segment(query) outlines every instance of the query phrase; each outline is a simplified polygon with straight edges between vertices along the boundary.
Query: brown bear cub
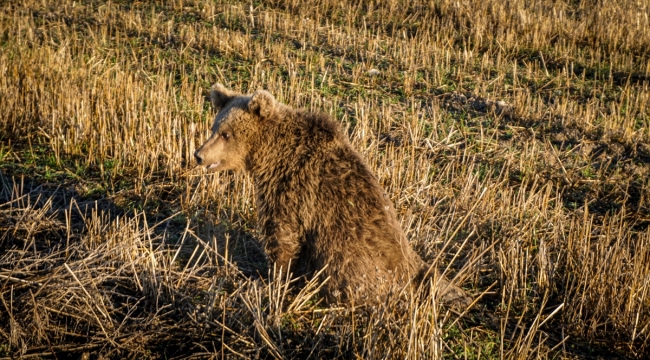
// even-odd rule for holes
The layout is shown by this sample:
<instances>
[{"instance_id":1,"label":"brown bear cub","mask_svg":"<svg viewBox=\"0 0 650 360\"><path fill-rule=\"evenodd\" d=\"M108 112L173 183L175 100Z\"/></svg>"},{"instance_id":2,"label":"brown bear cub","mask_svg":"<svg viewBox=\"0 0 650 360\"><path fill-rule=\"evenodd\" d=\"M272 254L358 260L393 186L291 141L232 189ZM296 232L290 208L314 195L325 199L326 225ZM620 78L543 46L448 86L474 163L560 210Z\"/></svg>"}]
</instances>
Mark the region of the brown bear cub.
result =
<instances>
[{"instance_id":1,"label":"brown bear cub","mask_svg":"<svg viewBox=\"0 0 650 360\"><path fill-rule=\"evenodd\" d=\"M243 95L229 90L220 84L214 84L211 93L211 101L214 108L219 110L212 128L212 136L194 153L198 164L207 167L208 172L225 170L246 171L254 177L258 218L262 243L269 261L286 270L290 265L294 276L312 275L325 268L322 276L329 279L321 291L329 303L346 302L376 302L390 283L402 283L425 277L429 268L411 248L401 228L394 208L365 162L353 148L337 124L326 116L296 110L277 102L269 92L260 90L250 95ZM467 304L468 299L462 290L441 278L439 284L443 300L455 306Z\"/></svg>"}]
</instances>

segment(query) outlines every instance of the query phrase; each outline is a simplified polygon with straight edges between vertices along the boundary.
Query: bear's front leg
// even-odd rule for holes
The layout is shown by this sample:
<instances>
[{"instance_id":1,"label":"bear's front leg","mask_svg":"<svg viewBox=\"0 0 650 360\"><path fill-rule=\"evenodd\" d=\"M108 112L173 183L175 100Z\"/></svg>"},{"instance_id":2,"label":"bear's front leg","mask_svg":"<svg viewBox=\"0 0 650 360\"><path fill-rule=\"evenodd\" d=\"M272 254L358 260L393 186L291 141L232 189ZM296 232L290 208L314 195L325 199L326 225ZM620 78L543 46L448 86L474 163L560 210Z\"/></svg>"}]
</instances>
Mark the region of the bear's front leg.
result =
<instances>
[{"instance_id":1,"label":"bear's front leg","mask_svg":"<svg viewBox=\"0 0 650 360\"><path fill-rule=\"evenodd\" d=\"M270 267L274 263L285 272L289 269L290 261L297 258L300 248L299 234L297 228L286 224L276 224L266 227L264 237L264 247Z\"/></svg>"}]
</instances>

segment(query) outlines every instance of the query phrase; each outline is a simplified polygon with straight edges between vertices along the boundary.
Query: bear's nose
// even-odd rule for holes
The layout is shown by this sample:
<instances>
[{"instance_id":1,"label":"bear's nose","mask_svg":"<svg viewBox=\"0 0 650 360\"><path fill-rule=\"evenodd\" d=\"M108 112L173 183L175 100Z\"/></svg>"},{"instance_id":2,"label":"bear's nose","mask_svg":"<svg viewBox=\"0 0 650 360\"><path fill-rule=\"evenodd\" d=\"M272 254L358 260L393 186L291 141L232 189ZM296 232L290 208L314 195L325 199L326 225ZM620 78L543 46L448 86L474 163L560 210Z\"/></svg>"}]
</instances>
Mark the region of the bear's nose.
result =
<instances>
[{"instance_id":1,"label":"bear's nose","mask_svg":"<svg viewBox=\"0 0 650 360\"><path fill-rule=\"evenodd\" d=\"M199 150L195 151L194 156L198 165L201 165L203 160L201 156L198 151Z\"/></svg>"}]
</instances>

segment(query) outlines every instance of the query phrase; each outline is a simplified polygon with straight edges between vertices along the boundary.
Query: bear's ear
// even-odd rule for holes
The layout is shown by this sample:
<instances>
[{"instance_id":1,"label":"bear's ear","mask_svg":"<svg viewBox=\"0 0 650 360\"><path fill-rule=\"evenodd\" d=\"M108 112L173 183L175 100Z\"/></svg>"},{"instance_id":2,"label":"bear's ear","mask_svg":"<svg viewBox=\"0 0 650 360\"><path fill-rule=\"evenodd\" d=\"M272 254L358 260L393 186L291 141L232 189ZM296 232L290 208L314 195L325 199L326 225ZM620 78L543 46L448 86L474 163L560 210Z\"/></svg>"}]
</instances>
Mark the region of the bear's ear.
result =
<instances>
[{"instance_id":1,"label":"bear's ear","mask_svg":"<svg viewBox=\"0 0 650 360\"><path fill-rule=\"evenodd\" d=\"M215 83L211 88L210 98L213 108L218 109L222 108L228 102L238 95L237 93L227 89L223 85L219 83Z\"/></svg>"},{"instance_id":2,"label":"bear's ear","mask_svg":"<svg viewBox=\"0 0 650 360\"><path fill-rule=\"evenodd\" d=\"M276 104L274 97L268 92L264 90L257 90L252 96L248 104L249 111L258 115L262 118L269 118L273 114Z\"/></svg>"}]
</instances>

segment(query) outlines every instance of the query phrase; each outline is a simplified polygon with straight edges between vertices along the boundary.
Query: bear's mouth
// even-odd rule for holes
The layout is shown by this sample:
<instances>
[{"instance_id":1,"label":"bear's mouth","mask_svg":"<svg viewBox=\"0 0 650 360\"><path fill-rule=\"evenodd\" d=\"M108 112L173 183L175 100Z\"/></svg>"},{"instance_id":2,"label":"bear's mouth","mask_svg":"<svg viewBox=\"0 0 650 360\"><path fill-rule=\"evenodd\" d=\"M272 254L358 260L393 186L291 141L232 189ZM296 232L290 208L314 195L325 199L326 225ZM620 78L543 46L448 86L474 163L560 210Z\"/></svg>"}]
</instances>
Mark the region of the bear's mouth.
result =
<instances>
[{"instance_id":1,"label":"bear's mouth","mask_svg":"<svg viewBox=\"0 0 650 360\"><path fill-rule=\"evenodd\" d=\"M213 163L208 166L207 165L207 169L208 171L212 171L216 170L216 168L220 165L220 161L217 161Z\"/></svg>"}]
</instances>

